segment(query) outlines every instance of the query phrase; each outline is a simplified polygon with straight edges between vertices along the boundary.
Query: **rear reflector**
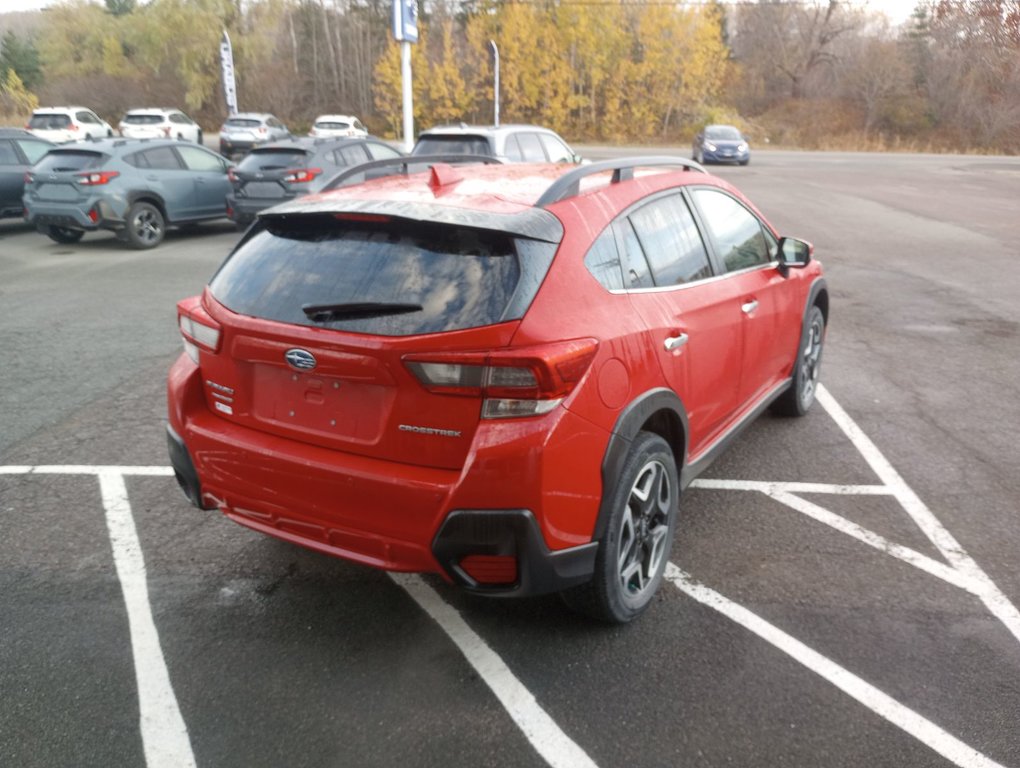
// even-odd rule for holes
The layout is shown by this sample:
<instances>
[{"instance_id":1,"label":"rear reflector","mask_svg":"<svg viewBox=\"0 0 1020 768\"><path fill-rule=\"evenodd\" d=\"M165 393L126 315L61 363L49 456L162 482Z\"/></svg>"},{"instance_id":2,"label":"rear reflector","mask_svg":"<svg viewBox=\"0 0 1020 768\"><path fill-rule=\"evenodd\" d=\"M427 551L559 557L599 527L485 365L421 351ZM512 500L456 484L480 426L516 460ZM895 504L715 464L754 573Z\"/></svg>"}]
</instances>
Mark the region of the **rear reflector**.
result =
<instances>
[{"instance_id":1,"label":"rear reflector","mask_svg":"<svg viewBox=\"0 0 1020 768\"><path fill-rule=\"evenodd\" d=\"M471 555L462 559L459 564L461 569L477 582L481 584L511 584L517 581L517 562L515 556L491 555Z\"/></svg>"}]
</instances>

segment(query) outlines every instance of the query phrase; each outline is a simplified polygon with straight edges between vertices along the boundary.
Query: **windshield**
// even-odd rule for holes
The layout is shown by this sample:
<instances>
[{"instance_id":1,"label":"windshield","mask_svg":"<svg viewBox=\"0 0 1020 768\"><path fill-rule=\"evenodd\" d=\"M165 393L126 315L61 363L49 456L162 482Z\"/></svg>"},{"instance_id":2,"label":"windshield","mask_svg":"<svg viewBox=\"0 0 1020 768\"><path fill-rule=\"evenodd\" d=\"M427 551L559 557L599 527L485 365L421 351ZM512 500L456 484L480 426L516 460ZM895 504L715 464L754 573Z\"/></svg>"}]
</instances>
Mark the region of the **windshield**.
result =
<instances>
[{"instance_id":1,"label":"windshield","mask_svg":"<svg viewBox=\"0 0 1020 768\"><path fill-rule=\"evenodd\" d=\"M88 151L53 149L35 165L33 172L39 174L87 170L101 165L106 157L103 153Z\"/></svg>"},{"instance_id":2,"label":"windshield","mask_svg":"<svg viewBox=\"0 0 1020 768\"><path fill-rule=\"evenodd\" d=\"M742 139L741 133L735 128L731 126L711 126L706 129L705 134L706 138L720 140L731 140L738 141Z\"/></svg>"},{"instance_id":3,"label":"windshield","mask_svg":"<svg viewBox=\"0 0 1020 768\"><path fill-rule=\"evenodd\" d=\"M253 236L231 255L210 283L211 292L224 306L237 313L283 322L389 336L424 334L484 326L522 317L552 260L553 245L511 238L504 233L395 219L378 222L339 221L333 216L305 216L297 220L265 219L267 229Z\"/></svg>"},{"instance_id":4,"label":"windshield","mask_svg":"<svg viewBox=\"0 0 1020 768\"><path fill-rule=\"evenodd\" d=\"M62 129L68 127L71 123L70 117L63 114L36 114L31 117L29 124L29 129L46 130Z\"/></svg>"},{"instance_id":5,"label":"windshield","mask_svg":"<svg viewBox=\"0 0 1020 768\"><path fill-rule=\"evenodd\" d=\"M255 171L278 170L299 167L306 163L309 154L301 150L288 148L278 150L274 149L256 150L245 157L237 166L237 171Z\"/></svg>"},{"instance_id":6,"label":"windshield","mask_svg":"<svg viewBox=\"0 0 1020 768\"><path fill-rule=\"evenodd\" d=\"M261 121L256 119L244 118L231 118L226 121L225 126L232 128L255 128L261 126Z\"/></svg>"},{"instance_id":7,"label":"windshield","mask_svg":"<svg viewBox=\"0 0 1020 768\"><path fill-rule=\"evenodd\" d=\"M476 136L462 136L458 135L444 136L424 136L420 138L412 151L411 155L458 154L469 154L490 156L494 154L488 142L484 137Z\"/></svg>"}]
</instances>

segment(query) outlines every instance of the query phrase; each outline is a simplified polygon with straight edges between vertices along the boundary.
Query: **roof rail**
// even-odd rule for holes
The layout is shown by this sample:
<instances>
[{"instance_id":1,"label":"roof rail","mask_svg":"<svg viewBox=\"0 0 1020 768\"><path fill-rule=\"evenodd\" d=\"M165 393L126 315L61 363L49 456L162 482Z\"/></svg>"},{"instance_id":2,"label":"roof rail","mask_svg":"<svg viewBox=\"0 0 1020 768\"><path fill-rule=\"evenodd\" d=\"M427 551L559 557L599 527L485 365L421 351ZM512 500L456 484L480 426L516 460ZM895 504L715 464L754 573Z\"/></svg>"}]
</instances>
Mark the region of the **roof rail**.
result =
<instances>
[{"instance_id":1,"label":"roof rail","mask_svg":"<svg viewBox=\"0 0 1020 768\"><path fill-rule=\"evenodd\" d=\"M607 171L614 171L610 184L614 184L632 179L636 168L659 167L681 167L685 170L694 170L704 173L708 173L701 164L687 158L664 156L640 156L602 161L576 167L559 178L549 186L536 203L535 207L545 207L567 198L575 196L579 193L580 181L588 176Z\"/></svg>"},{"instance_id":2,"label":"roof rail","mask_svg":"<svg viewBox=\"0 0 1020 768\"><path fill-rule=\"evenodd\" d=\"M393 175L403 175L430 170L436 163L457 164L477 163L488 164L504 164L503 160L489 156L469 154L437 154L432 155L406 156L370 161L345 168L328 180L319 191L323 192L368 180ZM418 166L417 170L412 170L411 166Z\"/></svg>"}]
</instances>

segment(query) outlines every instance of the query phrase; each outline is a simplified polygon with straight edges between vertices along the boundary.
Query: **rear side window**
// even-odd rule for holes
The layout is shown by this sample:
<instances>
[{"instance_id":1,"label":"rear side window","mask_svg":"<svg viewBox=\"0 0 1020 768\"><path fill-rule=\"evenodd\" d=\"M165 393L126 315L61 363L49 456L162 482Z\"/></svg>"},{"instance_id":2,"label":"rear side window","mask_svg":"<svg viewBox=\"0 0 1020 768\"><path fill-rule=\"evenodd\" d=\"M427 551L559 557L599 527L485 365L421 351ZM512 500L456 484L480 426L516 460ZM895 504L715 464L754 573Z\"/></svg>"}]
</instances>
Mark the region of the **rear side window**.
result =
<instances>
[{"instance_id":1,"label":"rear side window","mask_svg":"<svg viewBox=\"0 0 1020 768\"><path fill-rule=\"evenodd\" d=\"M490 325L523 316L550 266L555 245L516 239L503 233L400 220L382 223L338 222L332 217L305 217L299 222L266 220L266 229L245 242L229 257L209 285L215 298L234 312L286 323L389 336L435 333ZM309 306L337 307L335 314L325 322L313 322L301 308ZM353 310L344 318L344 306L378 304L380 311L366 315Z\"/></svg>"},{"instance_id":2,"label":"rear side window","mask_svg":"<svg viewBox=\"0 0 1020 768\"><path fill-rule=\"evenodd\" d=\"M364 145L373 159L387 159L399 157L401 153L387 145L375 142L369 142Z\"/></svg>"},{"instance_id":3,"label":"rear side window","mask_svg":"<svg viewBox=\"0 0 1020 768\"><path fill-rule=\"evenodd\" d=\"M333 159L336 164L341 166L354 165L366 162L369 159L365 149L361 145L355 146L343 147L333 153Z\"/></svg>"},{"instance_id":4,"label":"rear side window","mask_svg":"<svg viewBox=\"0 0 1020 768\"><path fill-rule=\"evenodd\" d=\"M71 124L71 120L69 116L64 114L36 114L31 117L29 124L29 129L42 130L51 130L67 128Z\"/></svg>"},{"instance_id":5,"label":"rear side window","mask_svg":"<svg viewBox=\"0 0 1020 768\"><path fill-rule=\"evenodd\" d=\"M135 153L124 158L128 163L139 168L166 170L182 170L182 165L171 147L165 146L150 149Z\"/></svg>"},{"instance_id":6,"label":"rear side window","mask_svg":"<svg viewBox=\"0 0 1020 768\"><path fill-rule=\"evenodd\" d=\"M308 156L304 151L293 149L283 149L279 150L262 150L249 153L237 166L238 171L259 171L280 170L300 167L304 165Z\"/></svg>"},{"instance_id":7,"label":"rear side window","mask_svg":"<svg viewBox=\"0 0 1020 768\"><path fill-rule=\"evenodd\" d=\"M630 218L649 264L656 286L668 286L681 284L708 277L712 274L707 252L691 213L680 194L672 194L653 201L630 214Z\"/></svg>"},{"instance_id":8,"label":"rear side window","mask_svg":"<svg viewBox=\"0 0 1020 768\"><path fill-rule=\"evenodd\" d=\"M41 159L34 169L35 172L42 173L67 172L85 170L101 166L107 156L101 153L75 150L62 150L58 149L51 151Z\"/></svg>"},{"instance_id":9,"label":"rear side window","mask_svg":"<svg viewBox=\"0 0 1020 768\"><path fill-rule=\"evenodd\" d=\"M521 149L522 159L526 162L546 162L546 157L540 141L537 134L531 133L519 133L517 137Z\"/></svg>"},{"instance_id":10,"label":"rear side window","mask_svg":"<svg viewBox=\"0 0 1020 768\"><path fill-rule=\"evenodd\" d=\"M455 154L469 154L491 156L493 153L488 142L484 137L473 136L457 136L426 136L420 138L412 151L412 155Z\"/></svg>"}]
</instances>

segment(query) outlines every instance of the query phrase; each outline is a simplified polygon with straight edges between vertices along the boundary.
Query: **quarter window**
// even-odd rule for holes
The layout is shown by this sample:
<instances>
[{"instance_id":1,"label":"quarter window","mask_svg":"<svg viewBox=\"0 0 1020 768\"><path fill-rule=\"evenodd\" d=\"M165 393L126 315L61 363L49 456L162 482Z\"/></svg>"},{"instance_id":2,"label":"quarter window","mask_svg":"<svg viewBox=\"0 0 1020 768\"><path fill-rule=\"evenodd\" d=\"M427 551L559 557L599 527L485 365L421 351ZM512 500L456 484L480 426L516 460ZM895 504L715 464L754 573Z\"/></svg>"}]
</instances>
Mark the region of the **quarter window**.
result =
<instances>
[{"instance_id":1,"label":"quarter window","mask_svg":"<svg viewBox=\"0 0 1020 768\"><path fill-rule=\"evenodd\" d=\"M596 239L585 258L585 265L588 270L602 286L609 290L620 290L624 288L622 268L619 251L613 230L610 226Z\"/></svg>"},{"instance_id":2,"label":"quarter window","mask_svg":"<svg viewBox=\"0 0 1020 768\"><path fill-rule=\"evenodd\" d=\"M706 249L691 213L682 197L676 193L656 200L633 212L630 217L645 255L650 265L655 284L659 286L668 286L682 284L709 277L712 273Z\"/></svg>"},{"instance_id":3,"label":"quarter window","mask_svg":"<svg viewBox=\"0 0 1020 768\"><path fill-rule=\"evenodd\" d=\"M766 239L761 223L752 213L736 200L723 192L711 189L695 189L692 194L701 212L709 233L728 273L770 263L774 249L774 238L772 248Z\"/></svg>"}]
</instances>

